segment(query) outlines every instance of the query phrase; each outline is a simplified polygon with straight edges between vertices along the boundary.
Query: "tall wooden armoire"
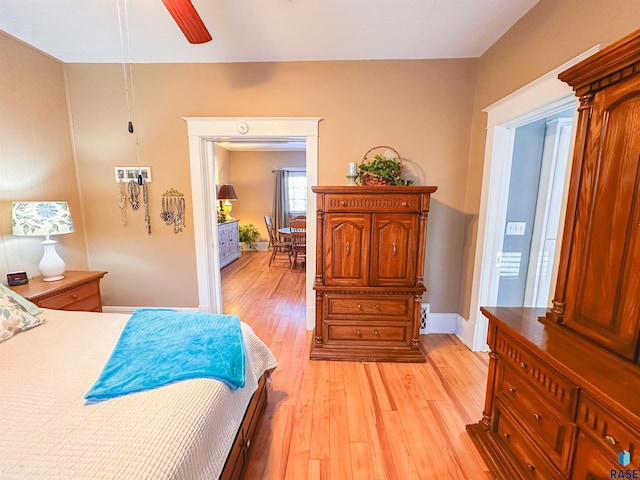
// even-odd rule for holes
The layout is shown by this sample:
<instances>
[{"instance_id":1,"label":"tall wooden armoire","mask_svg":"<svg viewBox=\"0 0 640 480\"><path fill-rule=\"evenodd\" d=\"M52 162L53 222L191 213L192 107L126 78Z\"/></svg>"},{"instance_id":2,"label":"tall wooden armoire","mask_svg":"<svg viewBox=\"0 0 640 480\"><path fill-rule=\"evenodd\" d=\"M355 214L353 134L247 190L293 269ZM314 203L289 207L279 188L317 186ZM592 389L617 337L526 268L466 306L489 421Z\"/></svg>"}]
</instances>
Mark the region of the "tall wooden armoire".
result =
<instances>
[{"instance_id":1,"label":"tall wooden armoire","mask_svg":"<svg viewBox=\"0 0 640 480\"><path fill-rule=\"evenodd\" d=\"M639 30L560 74L559 78L572 86L580 100L572 169L557 283L552 308L547 311L543 309L495 307L481 309L489 320L488 343L491 349L488 380L483 419L466 427L496 478L597 480L615 478L640 478L640 56L640 34Z\"/></svg>"},{"instance_id":2,"label":"tall wooden armoire","mask_svg":"<svg viewBox=\"0 0 640 480\"><path fill-rule=\"evenodd\" d=\"M317 248L315 288L316 294L316 322L310 358L329 360L425 362L425 356L420 347L419 330L421 299L425 289L423 281L423 265L425 253L425 234L430 195L438 187L396 186L347 186L343 187L311 187L317 195Z\"/></svg>"}]
</instances>

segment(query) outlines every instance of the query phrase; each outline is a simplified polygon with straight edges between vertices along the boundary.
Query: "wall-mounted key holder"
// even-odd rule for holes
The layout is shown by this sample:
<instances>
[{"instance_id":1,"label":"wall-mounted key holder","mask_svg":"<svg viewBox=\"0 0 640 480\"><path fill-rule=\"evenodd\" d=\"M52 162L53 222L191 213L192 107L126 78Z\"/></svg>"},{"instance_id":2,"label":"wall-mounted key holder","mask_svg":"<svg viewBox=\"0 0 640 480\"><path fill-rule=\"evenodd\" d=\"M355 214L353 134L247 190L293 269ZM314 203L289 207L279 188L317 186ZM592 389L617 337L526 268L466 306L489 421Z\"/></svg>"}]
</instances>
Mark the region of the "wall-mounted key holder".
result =
<instances>
[{"instance_id":1,"label":"wall-mounted key holder","mask_svg":"<svg viewBox=\"0 0 640 480\"><path fill-rule=\"evenodd\" d=\"M143 178L146 183L151 183L151 167L114 167L115 175L115 182L128 182L132 180L138 181L138 176L140 176Z\"/></svg>"}]
</instances>

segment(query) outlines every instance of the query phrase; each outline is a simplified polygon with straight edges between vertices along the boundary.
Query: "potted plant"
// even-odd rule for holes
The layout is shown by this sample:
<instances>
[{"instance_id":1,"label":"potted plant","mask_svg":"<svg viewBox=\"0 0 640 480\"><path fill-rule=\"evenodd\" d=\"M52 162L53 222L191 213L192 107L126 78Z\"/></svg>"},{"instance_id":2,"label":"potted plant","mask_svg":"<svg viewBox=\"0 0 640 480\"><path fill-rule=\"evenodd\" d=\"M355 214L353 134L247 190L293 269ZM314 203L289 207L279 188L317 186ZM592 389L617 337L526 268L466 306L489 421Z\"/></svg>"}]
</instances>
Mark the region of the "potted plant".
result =
<instances>
[{"instance_id":1,"label":"potted plant","mask_svg":"<svg viewBox=\"0 0 640 480\"><path fill-rule=\"evenodd\" d=\"M396 156L389 158L377 153L373 159L362 163L359 166L358 178L361 185L366 186L403 185L409 185L413 184L413 180L406 180L402 178L402 165L399 154L395 150L391 149L396 153ZM391 147L374 147L377 148L385 148L389 149ZM363 160L367 160L366 154Z\"/></svg>"},{"instance_id":2,"label":"potted plant","mask_svg":"<svg viewBox=\"0 0 640 480\"><path fill-rule=\"evenodd\" d=\"M257 247L256 242L259 237L259 230L252 224L248 224L244 225L239 225L239 241L249 249L252 250L256 250Z\"/></svg>"}]
</instances>

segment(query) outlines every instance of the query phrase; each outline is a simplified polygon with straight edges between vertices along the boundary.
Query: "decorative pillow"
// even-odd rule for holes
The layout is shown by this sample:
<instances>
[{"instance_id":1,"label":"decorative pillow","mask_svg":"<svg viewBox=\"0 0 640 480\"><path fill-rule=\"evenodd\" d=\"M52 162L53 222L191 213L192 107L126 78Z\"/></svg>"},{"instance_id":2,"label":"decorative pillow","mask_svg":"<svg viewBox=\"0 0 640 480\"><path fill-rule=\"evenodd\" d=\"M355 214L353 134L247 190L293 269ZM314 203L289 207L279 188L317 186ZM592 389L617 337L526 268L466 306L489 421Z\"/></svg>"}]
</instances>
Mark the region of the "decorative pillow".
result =
<instances>
[{"instance_id":1,"label":"decorative pillow","mask_svg":"<svg viewBox=\"0 0 640 480\"><path fill-rule=\"evenodd\" d=\"M32 315L10 295L1 289L0 294L0 342L3 342L18 333L44 323L44 319L36 317Z\"/></svg>"},{"instance_id":2,"label":"decorative pillow","mask_svg":"<svg viewBox=\"0 0 640 480\"><path fill-rule=\"evenodd\" d=\"M4 285L0 282L0 291L4 292L12 297L21 305L32 315L40 315L43 311L42 309L33 303L23 297L19 294Z\"/></svg>"}]
</instances>

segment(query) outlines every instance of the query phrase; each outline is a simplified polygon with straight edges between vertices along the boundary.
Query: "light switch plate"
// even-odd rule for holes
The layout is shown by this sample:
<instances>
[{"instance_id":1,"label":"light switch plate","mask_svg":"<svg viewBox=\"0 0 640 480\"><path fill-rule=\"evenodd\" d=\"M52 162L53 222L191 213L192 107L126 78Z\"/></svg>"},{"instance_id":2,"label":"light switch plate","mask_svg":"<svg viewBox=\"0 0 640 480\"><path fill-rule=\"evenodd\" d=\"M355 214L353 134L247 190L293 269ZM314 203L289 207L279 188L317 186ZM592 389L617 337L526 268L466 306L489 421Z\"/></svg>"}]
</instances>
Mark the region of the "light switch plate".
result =
<instances>
[{"instance_id":1,"label":"light switch plate","mask_svg":"<svg viewBox=\"0 0 640 480\"><path fill-rule=\"evenodd\" d=\"M521 236L525 235L526 226L526 222L507 222L506 231L506 235L512 235Z\"/></svg>"}]
</instances>

